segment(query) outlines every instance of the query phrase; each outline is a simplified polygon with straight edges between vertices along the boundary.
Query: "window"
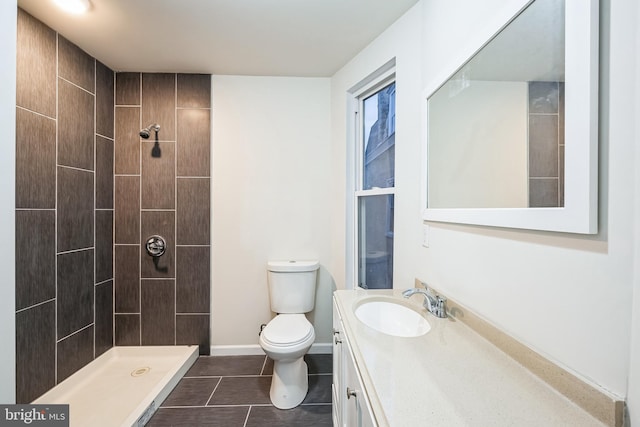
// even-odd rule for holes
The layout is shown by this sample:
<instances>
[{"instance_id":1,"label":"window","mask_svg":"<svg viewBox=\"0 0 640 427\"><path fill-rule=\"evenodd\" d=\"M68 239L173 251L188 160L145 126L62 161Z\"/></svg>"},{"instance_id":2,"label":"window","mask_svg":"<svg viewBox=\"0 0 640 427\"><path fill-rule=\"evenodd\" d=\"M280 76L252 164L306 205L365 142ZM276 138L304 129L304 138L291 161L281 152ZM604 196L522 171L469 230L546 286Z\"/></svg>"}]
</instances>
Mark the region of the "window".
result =
<instances>
[{"instance_id":1,"label":"window","mask_svg":"<svg viewBox=\"0 0 640 427\"><path fill-rule=\"evenodd\" d=\"M395 87L394 75L390 75L357 94L356 123L356 144L358 148L355 161L356 171L354 202L356 239L357 285L366 289L391 289L393 282L394 199L395 187Z\"/></svg>"}]
</instances>

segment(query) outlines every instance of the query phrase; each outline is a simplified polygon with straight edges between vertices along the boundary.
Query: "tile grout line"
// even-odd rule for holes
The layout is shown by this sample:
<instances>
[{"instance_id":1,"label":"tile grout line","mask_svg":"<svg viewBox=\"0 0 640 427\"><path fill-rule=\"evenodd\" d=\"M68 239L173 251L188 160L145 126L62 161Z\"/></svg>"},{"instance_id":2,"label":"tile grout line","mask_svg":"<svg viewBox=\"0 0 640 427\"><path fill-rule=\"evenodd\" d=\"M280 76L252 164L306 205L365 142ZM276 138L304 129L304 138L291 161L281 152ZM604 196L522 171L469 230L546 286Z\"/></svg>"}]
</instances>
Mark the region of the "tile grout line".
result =
<instances>
[{"instance_id":1,"label":"tile grout line","mask_svg":"<svg viewBox=\"0 0 640 427\"><path fill-rule=\"evenodd\" d=\"M142 185L143 179L142 156L142 143L139 136L137 139L137 149L139 158L138 169L139 174L138 187L138 210L139 208L138 217L138 242L137 244L139 248L138 253L138 278L137 289L139 301L138 302L138 309L140 313L138 320L138 339L139 345L143 346L142 335L142 258L143 254L142 243L143 239L142 232ZM141 71L139 74L139 101L140 105L139 112L139 129L142 129L143 123L143 84L143 74Z\"/></svg>"},{"instance_id":2,"label":"tile grout line","mask_svg":"<svg viewBox=\"0 0 640 427\"><path fill-rule=\"evenodd\" d=\"M251 413L251 412L253 405L249 405L248 411L244 421L243 427L246 427L247 425L248 420Z\"/></svg>"},{"instance_id":3,"label":"tile grout line","mask_svg":"<svg viewBox=\"0 0 640 427\"><path fill-rule=\"evenodd\" d=\"M58 274L59 270L58 261L58 228L59 222L58 213L59 205L58 207L59 163L59 98L60 94L59 87L59 33L55 33L55 65L56 69L55 74L55 154L55 200L54 204L55 208L54 236L55 240L55 276L54 281L55 285L54 326L54 334L56 342L54 352L54 383L58 385L58 363L59 359L58 348L58 323L59 287Z\"/></svg>"},{"instance_id":4,"label":"tile grout line","mask_svg":"<svg viewBox=\"0 0 640 427\"><path fill-rule=\"evenodd\" d=\"M243 403L241 404L228 404L218 405L196 406L173 406L161 407L164 409L180 409L184 408L203 409L209 409L232 408L238 408L255 406L258 407L274 407L270 404L249 404Z\"/></svg>"},{"instance_id":5,"label":"tile grout line","mask_svg":"<svg viewBox=\"0 0 640 427\"><path fill-rule=\"evenodd\" d=\"M267 361L268 360L268 356L265 355L261 370L259 375L263 376Z\"/></svg>"},{"instance_id":6,"label":"tile grout line","mask_svg":"<svg viewBox=\"0 0 640 427\"><path fill-rule=\"evenodd\" d=\"M189 376L190 377L185 376L184 378L188 378L192 379L197 378L215 378L217 377L222 379L223 378L255 378L268 377L272 377L272 375L268 375L246 374L241 374L239 375L222 375ZM329 375L331 374L327 374L325 375Z\"/></svg>"},{"instance_id":7,"label":"tile grout line","mask_svg":"<svg viewBox=\"0 0 640 427\"><path fill-rule=\"evenodd\" d=\"M218 381L216 385L210 395L206 403L205 402L205 406L208 406L215 392L218 388L221 382L223 377L221 376L218 380Z\"/></svg>"},{"instance_id":8,"label":"tile grout line","mask_svg":"<svg viewBox=\"0 0 640 427\"><path fill-rule=\"evenodd\" d=\"M96 322L96 315L97 311L96 304L97 300L96 293L97 261L97 229L96 225L97 189L97 137L96 138L97 127L97 60L93 57L93 69L94 73L93 78L93 148L93 208L93 248L93 289L93 330L93 361L96 357L96 335L97 331Z\"/></svg>"}]
</instances>

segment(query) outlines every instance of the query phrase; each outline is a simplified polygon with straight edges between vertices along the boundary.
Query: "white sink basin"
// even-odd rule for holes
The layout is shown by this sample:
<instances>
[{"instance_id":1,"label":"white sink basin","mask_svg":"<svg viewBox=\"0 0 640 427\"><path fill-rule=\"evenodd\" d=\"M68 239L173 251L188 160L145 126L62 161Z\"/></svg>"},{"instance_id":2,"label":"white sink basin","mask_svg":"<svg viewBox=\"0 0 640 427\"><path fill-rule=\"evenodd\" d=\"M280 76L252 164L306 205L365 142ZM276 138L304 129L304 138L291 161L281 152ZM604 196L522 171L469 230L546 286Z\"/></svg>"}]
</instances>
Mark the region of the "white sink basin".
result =
<instances>
[{"instance_id":1,"label":"white sink basin","mask_svg":"<svg viewBox=\"0 0 640 427\"><path fill-rule=\"evenodd\" d=\"M427 320L420 314L407 306L397 303L389 301L372 300L360 303L355 309L355 316L362 322L373 329L388 335L403 337L417 337L425 334L432 328Z\"/></svg>"}]
</instances>

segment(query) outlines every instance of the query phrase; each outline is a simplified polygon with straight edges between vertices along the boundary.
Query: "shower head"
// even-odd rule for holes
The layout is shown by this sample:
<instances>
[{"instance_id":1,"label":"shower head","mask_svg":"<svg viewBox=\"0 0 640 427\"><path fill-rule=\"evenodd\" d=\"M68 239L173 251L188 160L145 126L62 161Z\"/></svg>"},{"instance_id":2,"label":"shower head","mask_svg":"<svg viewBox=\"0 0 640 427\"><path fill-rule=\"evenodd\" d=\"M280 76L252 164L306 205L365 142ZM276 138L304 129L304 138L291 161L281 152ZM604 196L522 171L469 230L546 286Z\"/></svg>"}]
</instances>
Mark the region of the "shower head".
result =
<instances>
[{"instance_id":1,"label":"shower head","mask_svg":"<svg viewBox=\"0 0 640 427\"><path fill-rule=\"evenodd\" d=\"M157 133L160 129L159 125L154 123L140 130L139 135L144 139L148 139L150 136L150 131L153 130Z\"/></svg>"}]
</instances>

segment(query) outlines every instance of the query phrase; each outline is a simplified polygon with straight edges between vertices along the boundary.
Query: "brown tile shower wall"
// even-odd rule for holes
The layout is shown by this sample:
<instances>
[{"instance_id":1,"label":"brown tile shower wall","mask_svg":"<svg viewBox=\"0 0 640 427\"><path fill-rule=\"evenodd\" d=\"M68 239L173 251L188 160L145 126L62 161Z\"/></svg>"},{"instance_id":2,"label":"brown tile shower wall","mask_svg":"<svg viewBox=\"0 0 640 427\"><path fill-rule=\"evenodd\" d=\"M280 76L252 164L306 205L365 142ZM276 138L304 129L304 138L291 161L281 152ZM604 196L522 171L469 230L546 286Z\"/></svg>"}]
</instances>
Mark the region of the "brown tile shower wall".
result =
<instances>
[{"instance_id":1,"label":"brown tile shower wall","mask_svg":"<svg viewBox=\"0 0 640 427\"><path fill-rule=\"evenodd\" d=\"M113 218L114 72L26 12L18 10L17 67L16 154L16 346L17 399L19 403L30 402L113 346Z\"/></svg>"},{"instance_id":2,"label":"brown tile shower wall","mask_svg":"<svg viewBox=\"0 0 640 427\"><path fill-rule=\"evenodd\" d=\"M209 75L183 74L116 73L115 138L115 345L154 345L199 344L201 354L209 354L210 282L210 105L211 79ZM145 251L145 241L151 235L161 235L167 241L167 251L155 262ZM153 123L161 125L156 140L154 131L148 140L140 139L139 131Z\"/></svg>"},{"instance_id":3,"label":"brown tile shower wall","mask_svg":"<svg viewBox=\"0 0 640 427\"><path fill-rule=\"evenodd\" d=\"M529 207L564 207L564 82L542 82L529 82Z\"/></svg>"},{"instance_id":4,"label":"brown tile shower wall","mask_svg":"<svg viewBox=\"0 0 640 427\"><path fill-rule=\"evenodd\" d=\"M120 345L199 344L204 355L209 352L209 231L210 75L115 73L26 12L18 10L16 145L16 278L17 402L30 402L116 344ZM157 267L141 248L147 234L162 234L170 246ZM141 141L137 132L152 122L160 123L160 157L150 156L156 141Z\"/></svg>"}]
</instances>

